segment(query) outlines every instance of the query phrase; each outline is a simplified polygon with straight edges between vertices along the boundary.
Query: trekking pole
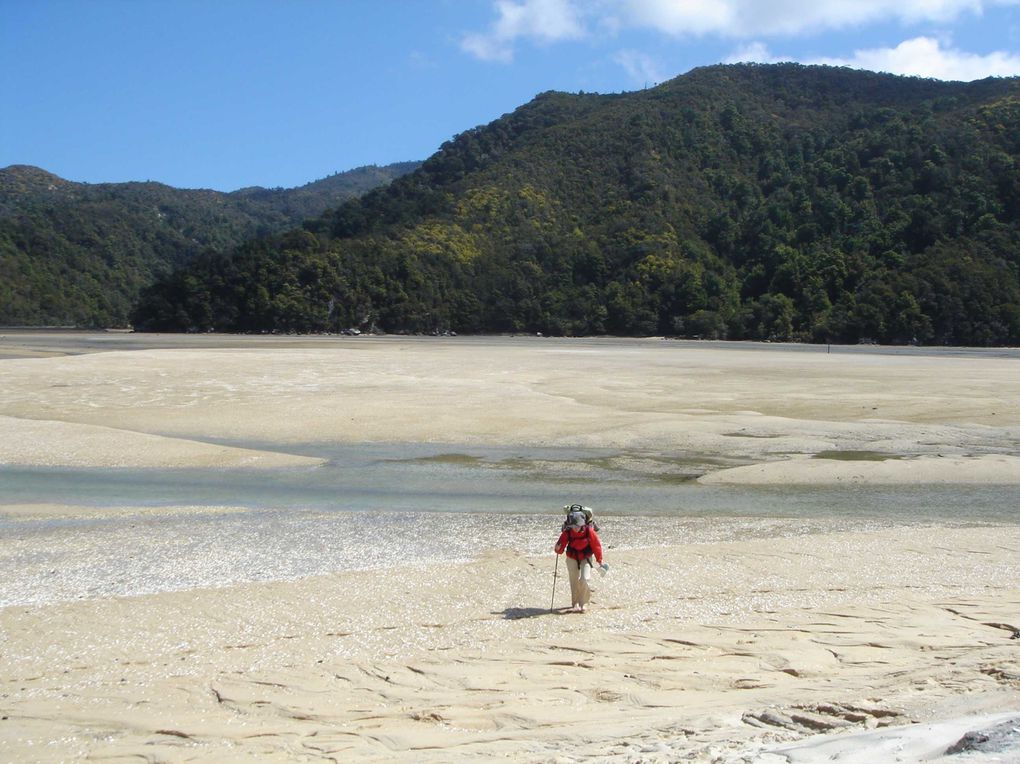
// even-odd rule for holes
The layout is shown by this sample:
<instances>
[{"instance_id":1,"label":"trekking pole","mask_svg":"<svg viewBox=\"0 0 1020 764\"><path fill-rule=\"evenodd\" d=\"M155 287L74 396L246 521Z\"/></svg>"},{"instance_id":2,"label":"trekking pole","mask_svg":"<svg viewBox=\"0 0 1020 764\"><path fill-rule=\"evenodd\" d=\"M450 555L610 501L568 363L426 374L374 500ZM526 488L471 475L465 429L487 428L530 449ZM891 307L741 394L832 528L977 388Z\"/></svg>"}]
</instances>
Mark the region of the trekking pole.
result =
<instances>
[{"instance_id":1,"label":"trekking pole","mask_svg":"<svg viewBox=\"0 0 1020 764\"><path fill-rule=\"evenodd\" d=\"M559 556L557 553L556 557L556 561L554 569L554 579L552 591L552 596L550 605L549 612L552 613L555 599L555 592L558 573L558 564Z\"/></svg>"}]
</instances>

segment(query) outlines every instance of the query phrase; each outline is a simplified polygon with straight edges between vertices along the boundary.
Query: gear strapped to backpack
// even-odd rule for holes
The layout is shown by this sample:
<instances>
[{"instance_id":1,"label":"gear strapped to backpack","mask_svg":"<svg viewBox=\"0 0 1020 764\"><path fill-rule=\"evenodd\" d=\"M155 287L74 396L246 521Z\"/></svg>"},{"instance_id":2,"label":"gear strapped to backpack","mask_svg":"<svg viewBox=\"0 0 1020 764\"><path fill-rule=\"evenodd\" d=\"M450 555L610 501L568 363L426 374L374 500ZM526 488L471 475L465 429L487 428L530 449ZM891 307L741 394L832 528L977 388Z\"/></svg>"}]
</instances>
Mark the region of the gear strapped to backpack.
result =
<instances>
[{"instance_id":1,"label":"gear strapped to backpack","mask_svg":"<svg viewBox=\"0 0 1020 764\"><path fill-rule=\"evenodd\" d=\"M560 530L566 530L570 527L585 526L589 526L597 532L599 528L593 517L593 513L591 509L585 506L578 504L564 505L567 518ZM583 523L575 522L579 519L578 515L582 515L584 519Z\"/></svg>"}]
</instances>

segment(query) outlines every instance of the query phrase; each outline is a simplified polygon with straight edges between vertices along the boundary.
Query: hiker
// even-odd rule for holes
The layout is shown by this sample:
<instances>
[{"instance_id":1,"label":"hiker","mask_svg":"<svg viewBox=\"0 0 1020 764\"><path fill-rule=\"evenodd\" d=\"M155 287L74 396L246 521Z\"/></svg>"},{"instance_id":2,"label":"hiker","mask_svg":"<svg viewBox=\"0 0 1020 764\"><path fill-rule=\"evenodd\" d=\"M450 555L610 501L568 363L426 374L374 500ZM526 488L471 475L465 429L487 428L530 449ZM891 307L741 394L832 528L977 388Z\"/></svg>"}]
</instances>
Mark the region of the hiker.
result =
<instances>
[{"instance_id":1,"label":"hiker","mask_svg":"<svg viewBox=\"0 0 1020 764\"><path fill-rule=\"evenodd\" d=\"M593 558L604 569L602 545L594 525L581 507L574 511L572 507L553 551L558 555L566 552L566 564L569 576L571 591L571 609L577 612L585 612L590 599L589 581L593 567Z\"/></svg>"}]
</instances>

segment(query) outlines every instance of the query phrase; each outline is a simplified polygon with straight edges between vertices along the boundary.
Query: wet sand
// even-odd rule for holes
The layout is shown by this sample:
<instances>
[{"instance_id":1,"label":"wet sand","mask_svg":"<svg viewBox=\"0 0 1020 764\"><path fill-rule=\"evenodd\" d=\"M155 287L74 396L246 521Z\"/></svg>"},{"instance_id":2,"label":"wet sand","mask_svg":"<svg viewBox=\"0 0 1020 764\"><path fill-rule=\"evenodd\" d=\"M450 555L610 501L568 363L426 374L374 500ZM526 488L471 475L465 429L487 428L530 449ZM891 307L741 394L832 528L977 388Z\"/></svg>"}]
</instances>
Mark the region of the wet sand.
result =
<instances>
[{"instance_id":1,"label":"wet sand","mask_svg":"<svg viewBox=\"0 0 1020 764\"><path fill-rule=\"evenodd\" d=\"M1020 525L915 524L733 540L662 544L609 550L610 575L598 581L593 610L584 615L549 612L554 557L506 540L479 542L470 561L391 561L382 567L276 581L0 608L0 748L11 761L143 760L192 761L453 761L457 760L811 762L898 749L906 762L941 756L944 737L1020 716L1020 661L1012 631L1020 627ZM196 338L179 347L130 335L97 343L70 342L76 355L61 355L60 341L0 344L0 465L256 469L264 473L294 465L298 443L434 443L613 449L625 459L697 455L706 466L702 480L733 485L1020 483L1020 358L1000 353L825 353L824 349L723 347L646 341ZM4 513L15 522L74 522L97 508L21 503ZM152 510L123 506L119 523ZM45 551L34 547L32 565L42 571ZM187 518L192 506L156 510ZM136 349L93 352L129 340ZM557 605L567 604L561 564Z\"/></svg>"}]
</instances>

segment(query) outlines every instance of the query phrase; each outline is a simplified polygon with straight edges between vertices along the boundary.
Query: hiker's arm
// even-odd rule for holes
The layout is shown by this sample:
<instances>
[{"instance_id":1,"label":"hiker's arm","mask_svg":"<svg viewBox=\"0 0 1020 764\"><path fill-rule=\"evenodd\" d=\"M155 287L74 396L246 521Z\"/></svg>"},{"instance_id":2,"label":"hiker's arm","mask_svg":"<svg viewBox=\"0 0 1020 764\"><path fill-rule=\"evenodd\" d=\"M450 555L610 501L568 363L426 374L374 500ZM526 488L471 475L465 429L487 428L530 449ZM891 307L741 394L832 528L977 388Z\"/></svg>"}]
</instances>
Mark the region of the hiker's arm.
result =
<instances>
[{"instance_id":1,"label":"hiker's arm","mask_svg":"<svg viewBox=\"0 0 1020 764\"><path fill-rule=\"evenodd\" d=\"M589 534L589 539L592 550L597 561L600 566L603 562L603 551L600 539L597 533L594 529L590 529Z\"/></svg>"},{"instance_id":2,"label":"hiker's arm","mask_svg":"<svg viewBox=\"0 0 1020 764\"><path fill-rule=\"evenodd\" d=\"M554 552L557 554L562 554L566 546L567 542L567 531L562 531L554 547Z\"/></svg>"}]
</instances>

